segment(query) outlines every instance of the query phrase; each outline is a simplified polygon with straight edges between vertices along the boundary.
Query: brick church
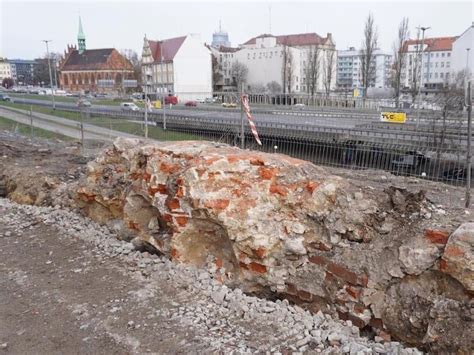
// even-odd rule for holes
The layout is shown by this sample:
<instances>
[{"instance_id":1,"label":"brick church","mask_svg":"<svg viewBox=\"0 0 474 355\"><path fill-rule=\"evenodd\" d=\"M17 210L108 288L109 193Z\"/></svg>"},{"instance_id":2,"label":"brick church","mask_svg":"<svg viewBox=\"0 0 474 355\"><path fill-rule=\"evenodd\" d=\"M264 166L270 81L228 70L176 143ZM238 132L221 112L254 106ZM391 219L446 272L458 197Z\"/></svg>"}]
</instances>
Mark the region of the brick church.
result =
<instances>
[{"instance_id":1,"label":"brick church","mask_svg":"<svg viewBox=\"0 0 474 355\"><path fill-rule=\"evenodd\" d=\"M78 41L77 47L68 45L63 58L59 64L60 78L60 85L63 90L74 92L95 93L120 92L124 89L123 80L137 79L134 76L134 69L132 63L122 55L115 48L93 49L86 49L86 41L82 26L81 20L79 17L79 30L77 39Z\"/></svg>"}]
</instances>

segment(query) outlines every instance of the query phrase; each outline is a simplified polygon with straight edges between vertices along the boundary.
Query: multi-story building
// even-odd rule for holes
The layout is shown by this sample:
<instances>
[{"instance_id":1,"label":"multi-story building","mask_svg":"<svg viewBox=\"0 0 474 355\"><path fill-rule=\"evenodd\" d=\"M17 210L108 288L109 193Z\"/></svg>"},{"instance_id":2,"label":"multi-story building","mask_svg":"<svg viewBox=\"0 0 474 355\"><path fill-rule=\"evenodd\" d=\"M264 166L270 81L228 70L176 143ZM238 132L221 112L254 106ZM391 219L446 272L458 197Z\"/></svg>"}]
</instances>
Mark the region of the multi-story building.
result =
<instances>
[{"instance_id":1,"label":"multi-story building","mask_svg":"<svg viewBox=\"0 0 474 355\"><path fill-rule=\"evenodd\" d=\"M219 30L213 33L213 39L211 45L213 47L218 48L222 46L226 47L230 47L231 45L228 34L227 32L222 30L221 28L221 24L219 21Z\"/></svg>"},{"instance_id":2,"label":"multi-story building","mask_svg":"<svg viewBox=\"0 0 474 355\"><path fill-rule=\"evenodd\" d=\"M473 79L474 75L474 21L470 27L463 32L453 43L452 47L451 64L452 75L456 75L460 72L467 69L468 71L468 76Z\"/></svg>"},{"instance_id":3,"label":"multi-story building","mask_svg":"<svg viewBox=\"0 0 474 355\"><path fill-rule=\"evenodd\" d=\"M190 35L158 41L154 41L144 38L142 57L142 76L145 90L149 94L173 94L179 97L179 99L200 99L212 96L212 59L210 50L202 43L199 35L195 34Z\"/></svg>"},{"instance_id":4,"label":"multi-story building","mask_svg":"<svg viewBox=\"0 0 474 355\"><path fill-rule=\"evenodd\" d=\"M0 58L0 85L4 78L12 78L11 68L10 64L6 59Z\"/></svg>"},{"instance_id":5,"label":"multi-story building","mask_svg":"<svg viewBox=\"0 0 474 355\"><path fill-rule=\"evenodd\" d=\"M348 89L361 88L363 87L362 78L362 59L361 52L353 47L351 47L347 50L342 50L338 51L337 71L337 85L339 89ZM391 77L392 55L385 52L377 48L374 52L373 59L370 72L369 87L378 88L387 88L391 86Z\"/></svg>"},{"instance_id":6,"label":"multi-story building","mask_svg":"<svg viewBox=\"0 0 474 355\"><path fill-rule=\"evenodd\" d=\"M32 85L34 82L34 73L36 62L33 60L11 59L7 61L10 63L12 77L15 82L20 85Z\"/></svg>"},{"instance_id":7,"label":"multi-story building","mask_svg":"<svg viewBox=\"0 0 474 355\"><path fill-rule=\"evenodd\" d=\"M409 40L405 42L402 50L406 53L404 66L401 77L402 83L405 88L411 88L413 85L414 77L417 77L416 82L420 83L420 73L423 73L423 89L438 89L442 87L450 80L450 76L452 71L451 64L453 44L458 37L439 37L437 38L425 38L423 42L423 48L421 48L422 40ZM423 51L423 67L420 72L421 62L421 54Z\"/></svg>"},{"instance_id":8,"label":"multi-story building","mask_svg":"<svg viewBox=\"0 0 474 355\"><path fill-rule=\"evenodd\" d=\"M330 81L330 88L334 90L336 83L336 57L335 44L330 33L325 38L313 33L274 36L269 34L265 34L252 38L237 48L221 47L213 50L213 55L217 57L225 87L235 87L235 73L231 72L235 61L243 64L248 70L246 81L247 89L251 91L255 88L265 88L271 83L276 83L284 93L309 93L313 87L313 92L324 91L325 87L324 83ZM316 64L312 67L317 74L312 76L310 71L312 61ZM329 76L324 73L330 72ZM284 71L285 65L288 69Z\"/></svg>"},{"instance_id":9,"label":"multi-story building","mask_svg":"<svg viewBox=\"0 0 474 355\"><path fill-rule=\"evenodd\" d=\"M124 89L124 80L134 80L134 70L132 64L114 48L96 49L86 49L86 41L80 18L79 20L78 46L69 46L65 52L64 57L59 64L60 78L60 85L63 90L78 92L117 92Z\"/></svg>"}]
</instances>

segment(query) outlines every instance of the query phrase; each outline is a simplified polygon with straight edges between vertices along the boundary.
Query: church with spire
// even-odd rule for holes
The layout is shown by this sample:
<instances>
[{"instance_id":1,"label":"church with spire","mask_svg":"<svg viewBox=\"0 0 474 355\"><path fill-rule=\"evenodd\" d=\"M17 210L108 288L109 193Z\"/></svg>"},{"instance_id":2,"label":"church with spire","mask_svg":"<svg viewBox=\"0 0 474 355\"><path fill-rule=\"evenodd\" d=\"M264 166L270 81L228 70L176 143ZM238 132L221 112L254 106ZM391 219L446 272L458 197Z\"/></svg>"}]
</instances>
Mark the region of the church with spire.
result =
<instances>
[{"instance_id":1,"label":"church with spire","mask_svg":"<svg viewBox=\"0 0 474 355\"><path fill-rule=\"evenodd\" d=\"M59 66L60 76L60 85L62 90L79 93L109 93L113 92L118 93L123 91L126 86L123 80L135 80L134 68L131 62L121 54L114 48L87 49L86 44L86 37L84 32L81 18L79 16L79 25L77 39L77 45L68 45Z\"/></svg>"}]
</instances>

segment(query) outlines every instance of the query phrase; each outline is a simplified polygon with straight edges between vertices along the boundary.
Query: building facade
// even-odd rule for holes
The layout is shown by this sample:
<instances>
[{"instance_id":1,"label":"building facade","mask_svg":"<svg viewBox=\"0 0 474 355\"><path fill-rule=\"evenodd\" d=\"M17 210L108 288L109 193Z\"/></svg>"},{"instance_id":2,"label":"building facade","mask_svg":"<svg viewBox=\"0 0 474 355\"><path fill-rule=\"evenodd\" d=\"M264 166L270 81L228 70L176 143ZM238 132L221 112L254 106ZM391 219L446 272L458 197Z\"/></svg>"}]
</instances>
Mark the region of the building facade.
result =
<instances>
[{"instance_id":1,"label":"building facade","mask_svg":"<svg viewBox=\"0 0 474 355\"><path fill-rule=\"evenodd\" d=\"M221 28L221 24L219 21L219 30L213 33L213 39L211 45L212 47L217 48L222 47L220 46L226 47L230 47L231 45L228 34L227 32L222 30Z\"/></svg>"},{"instance_id":2,"label":"building facade","mask_svg":"<svg viewBox=\"0 0 474 355\"><path fill-rule=\"evenodd\" d=\"M353 47L351 47L347 50L342 50L338 51L337 68L337 85L338 89L346 90L350 90L363 87L362 78L362 59L360 51ZM376 88L383 88L383 89L391 87L391 69L393 62L393 56L377 48L374 52L373 60L371 64L371 76L369 80L369 87Z\"/></svg>"},{"instance_id":3,"label":"building facade","mask_svg":"<svg viewBox=\"0 0 474 355\"><path fill-rule=\"evenodd\" d=\"M451 63L452 75L456 75L463 70L468 70L468 78L474 78L474 21L470 27L463 32L453 43L452 50Z\"/></svg>"},{"instance_id":4,"label":"building facade","mask_svg":"<svg viewBox=\"0 0 474 355\"><path fill-rule=\"evenodd\" d=\"M142 57L142 77L144 89L148 94L152 95L175 94L180 100L201 99L212 96L212 59L210 50L202 43L199 35L195 34L190 34L185 36L158 41L154 41L144 38Z\"/></svg>"},{"instance_id":5,"label":"building facade","mask_svg":"<svg viewBox=\"0 0 474 355\"><path fill-rule=\"evenodd\" d=\"M36 62L33 60L11 59L7 61L10 63L12 77L17 85L34 85L34 77Z\"/></svg>"},{"instance_id":6,"label":"building facade","mask_svg":"<svg viewBox=\"0 0 474 355\"><path fill-rule=\"evenodd\" d=\"M404 43L403 50L406 55L404 66L401 76L403 86L407 89L412 88L414 79L416 77L416 82L420 83L420 72L423 76L423 81L422 90L435 90L441 88L449 82L452 74L452 69L451 65L453 44L458 37L439 37L437 38L425 38L423 42L423 49L421 39L417 40L409 40ZM423 54L423 67L420 71L421 63L421 54Z\"/></svg>"},{"instance_id":7,"label":"building facade","mask_svg":"<svg viewBox=\"0 0 474 355\"><path fill-rule=\"evenodd\" d=\"M330 90L334 89L336 85L336 55L335 44L330 33L325 38L313 33L274 36L269 34L265 34L252 38L237 48L220 47L213 50L213 54L216 58L220 67L224 90L236 90L235 83L235 74L232 70L234 63L238 62L247 68L246 89L252 92L271 91L269 87L280 87L280 92L291 93L313 93L325 91L325 81L330 84ZM311 67L315 71L317 75L311 75ZM331 75L326 75L329 71ZM311 66L312 61L315 65Z\"/></svg>"},{"instance_id":8,"label":"building facade","mask_svg":"<svg viewBox=\"0 0 474 355\"><path fill-rule=\"evenodd\" d=\"M94 49L86 49L86 39L82 27L81 21L79 18L78 46L68 46L59 65L59 79L61 89L74 92L123 92L125 88L124 80L134 80L134 72L132 64L114 48Z\"/></svg>"},{"instance_id":9,"label":"building facade","mask_svg":"<svg viewBox=\"0 0 474 355\"><path fill-rule=\"evenodd\" d=\"M12 78L11 66L9 62L6 59L0 58L0 85L4 78Z\"/></svg>"}]
</instances>

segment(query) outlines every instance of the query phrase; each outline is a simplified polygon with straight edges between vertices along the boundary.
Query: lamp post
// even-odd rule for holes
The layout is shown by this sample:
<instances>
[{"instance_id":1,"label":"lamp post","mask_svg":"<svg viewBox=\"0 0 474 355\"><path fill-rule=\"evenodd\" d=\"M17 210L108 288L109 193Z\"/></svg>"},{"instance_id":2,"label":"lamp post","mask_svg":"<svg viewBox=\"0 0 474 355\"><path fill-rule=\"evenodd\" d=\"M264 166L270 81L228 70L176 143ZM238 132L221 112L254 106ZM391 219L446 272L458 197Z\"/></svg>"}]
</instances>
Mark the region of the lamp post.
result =
<instances>
[{"instance_id":1,"label":"lamp post","mask_svg":"<svg viewBox=\"0 0 474 355\"><path fill-rule=\"evenodd\" d=\"M49 48L48 43L52 41L50 40L43 40L43 41L46 45L47 54L48 60L49 74L51 91L52 101L53 110L55 110L55 102L53 86L52 75L50 57L49 52Z\"/></svg>"},{"instance_id":2,"label":"lamp post","mask_svg":"<svg viewBox=\"0 0 474 355\"><path fill-rule=\"evenodd\" d=\"M425 31L431 28L432 27L417 27L422 31L421 50L421 56L420 77L420 81L418 89L418 109L417 122L416 126L418 127L420 118L421 95L421 89L423 85L423 67L424 37Z\"/></svg>"}]
</instances>

